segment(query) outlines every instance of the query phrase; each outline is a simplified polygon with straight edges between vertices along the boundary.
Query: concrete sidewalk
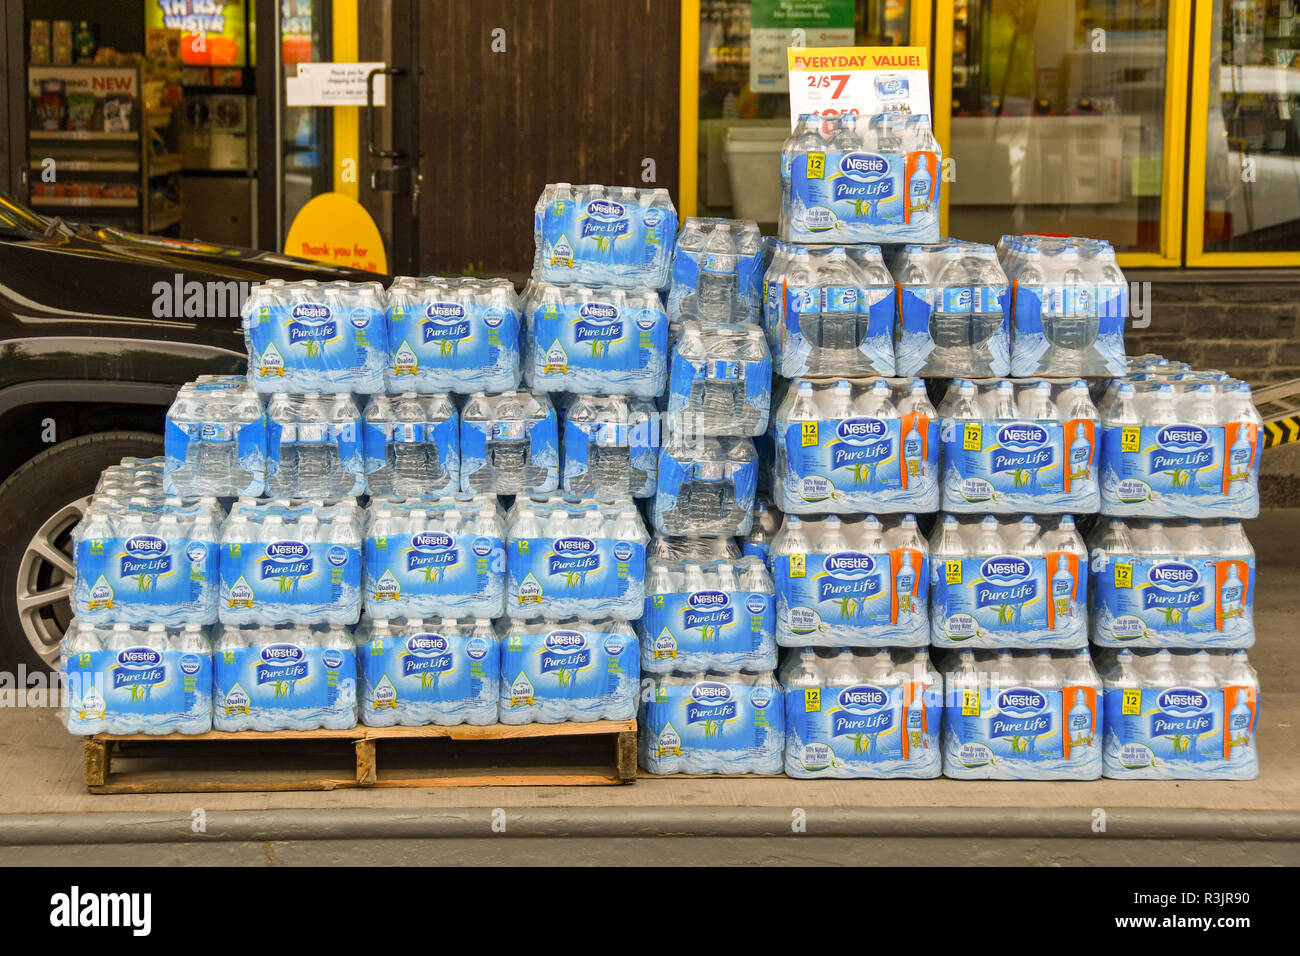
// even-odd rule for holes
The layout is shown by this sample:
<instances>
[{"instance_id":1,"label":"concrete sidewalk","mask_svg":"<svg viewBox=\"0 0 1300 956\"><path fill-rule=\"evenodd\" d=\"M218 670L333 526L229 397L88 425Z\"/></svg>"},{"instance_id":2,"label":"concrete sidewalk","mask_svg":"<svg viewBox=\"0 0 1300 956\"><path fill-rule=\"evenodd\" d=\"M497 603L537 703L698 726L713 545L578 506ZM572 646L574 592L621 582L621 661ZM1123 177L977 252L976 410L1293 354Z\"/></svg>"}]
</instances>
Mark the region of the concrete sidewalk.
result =
<instances>
[{"instance_id":1,"label":"concrete sidewalk","mask_svg":"<svg viewBox=\"0 0 1300 956\"><path fill-rule=\"evenodd\" d=\"M797 781L785 778L643 779L625 787L372 789L242 794L90 795L82 787L80 741L69 736L51 711L0 710L0 862L201 864L466 862L487 863L690 863L695 862L880 863L1148 863L1164 865L1256 863L1300 864L1300 750L1294 743L1300 723L1300 688L1294 651L1300 608L1300 565L1292 550L1300 538L1300 510L1269 512L1248 529L1258 554L1257 645L1250 655L1263 684L1258 734L1262 777L1253 782L1095 782Z\"/></svg>"}]
</instances>

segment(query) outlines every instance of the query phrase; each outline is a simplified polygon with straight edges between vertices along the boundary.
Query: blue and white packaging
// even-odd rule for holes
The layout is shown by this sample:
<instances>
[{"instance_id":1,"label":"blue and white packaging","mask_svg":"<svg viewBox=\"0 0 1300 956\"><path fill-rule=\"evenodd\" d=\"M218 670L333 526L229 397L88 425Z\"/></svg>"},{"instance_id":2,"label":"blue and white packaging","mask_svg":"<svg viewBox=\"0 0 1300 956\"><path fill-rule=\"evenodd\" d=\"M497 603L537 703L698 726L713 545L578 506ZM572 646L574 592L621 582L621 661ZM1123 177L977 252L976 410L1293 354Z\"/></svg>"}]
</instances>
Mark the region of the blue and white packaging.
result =
<instances>
[{"instance_id":1,"label":"blue and white packaging","mask_svg":"<svg viewBox=\"0 0 1300 956\"><path fill-rule=\"evenodd\" d=\"M1254 644L1255 555L1240 522L1229 519L1202 522L1195 519L1170 520L1109 518L1100 520L1089 540L1092 643L1105 646L1219 648L1245 648Z\"/></svg>"},{"instance_id":2,"label":"blue and white packaging","mask_svg":"<svg viewBox=\"0 0 1300 956\"><path fill-rule=\"evenodd\" d=\"M667 397L668 422L675 430L708 436L760 435L767 427L772 387L772 365L767 343L761 329L754 325L726 325L689 321L682 324L673 342Z\"/></svg>"},{"instance_id":3,"label":"blue and white packaging","mask_svg":"<svg viewBox=\"0 0 1300 956\"><path fill-rule=\"evenodd\" d=\"M655 398L662 394L667 377L669 322L659 293L652 289L625 289L614 287L567 285L531 281L525 291L523 304L526 332L525 381L528 387L552 393L565 392L593 395L626 395L642 398Z\"/></svg>"},{"instance_id":4,"label":"blue and white packaging","mask_svg":"<svg viewBox=\"0 0 1300 956\"><path fill-rule=\"evenodd\" d=\"M1259 513L1259 467L1262 450L1262 422L1247 385L1216 375L1186 373L1174 376L1149 376L1113 382L1101 404L1101 512L1108 515L1147 517L1252 518Z\"/></svg>"},{"instance_id":5,"label":"blue and white packaging","mask_svg":"<svg viewBox=\"0 0 1300 956\"><path fill-rule=\"evenodd\" d=\"M1063 376L1104 376L1123 375L1126 367L1124 333L1129 301L1128 283L1117 264L1115 252L1107 240L1029 236L1004 236L999 245L999 255L1014 292L1010 306L1012 376L1021 377L1040 375Z\"/></svg>"},{"instance_id":6,"label":"blue and white packaging","mask_svg":"<svg viewBox=\"0 0 1300 956\"><path fill-rule=\"evenodd\" d=\"M772 543L781 526L783 518L782 513L763 496L759 496L755 502L751 531L743 540L743 556L754 556L760 558L771 573L773 563L771 549Z\"/></svg>"},{"instance_id":7,"label":"blue and white packaging","mask_svg":"<svg viewBox=\"0 0 1300 956\"><path fill-rule=\"evenodd\" d=\"M780 774L782 769L785 743L785 709L781 691L771 672L724 675L701 671L668 674L651 677L640 707L638 743L640 765L651 774Z\"/></svg>"},{"instance_id":8,"label":"blue and white packaging","mask_svg":"<svg viewBox=\"0 0 1300 956\"><path fill-rule=\"evenodd\" d=\"M362 440L368 494L407 497L451 495L460 491L460 413L447 393L437 393L425 396L405 392L398 396L377 395L370 398L363 415Z\"/></svg>"},{"instance_id":9,"label":"blue and white packaging","mask_svg":"<svg viewBox=\"0 0 1300 956\"><path fill-rule=\"evenodd\" d=\"M258 392L341 392L376 393L383 390L383 374L387 351L384 291L378 282L353 283L342 281L319 283L314 280L287 283L276 278L254 287L240 312L248 354L248 379Z\"/></svg>"},{"instance_id":10,"label":"blue and white packaging","mask_svg":"<svg viewBox=\"0 0 1300 956\"><path fill-rule=\"evenodd\" d=\"M865 119L852 112L828 119L812 114L802 116L782 148L783 197L780 238L788 241L809 243L938 242L942 153L930 130L929 116L916 116L906 124L896 113L885 111Z\"/></svg>"},{"instance_id":11,"label":"blue and white packaging","mask_svg":"<svg viewBox=\"0 0 1300 956\"><path fill-rule=\"evenodd\" d=\"M761 558L748 557L734 562L697 554L692 559L672 561L654 560L648 564L644 610L637 629L641 639L642 671L648 673L706 670L720 672L775 670L778 651L774 636L774 585Z\"/></svg>"},{"instance_id":12,"label":"blue and white packaging","mask_svg":"<svg viewBox=\"0 0 1300 956\"><path fill-rule=\"evenodd\" d=\"M582 620L576 618L557 621L506 621L501 626L501 671L499 713L502 724L550 723L572 721L627 720L635 718L640 680L638 643L628 623L608 619Z\"/></svg>"},{"instance_id":13,"label":"blue and white packaging","mask_svg":"<svg viewBox=\"0 0 1300 956\"><path fill-rule=\"evenodd\" d=\"M938 246L907 245L896 252L890 264L898 289L898 309L895 330L895 373L901 376L950 377L958 376L999 377L1011 374L1010 341L1010 284L992 246L947 239Z\"/></svg>"},{"instance_id":14,"label":"blue and white packaging","mask_svg":"<svg viewBox=\"0 0 1300 956\"><path fill-rule=\"evenodd\" d=\"M1013 380L958 380L953 382L940 406L943 465L943 510L956 513L1095 513L1100 501L1097 464L1100 433L1099 418L1084 381Z\"/></svg>"},{"instance_id":15,"label":"blue and white packaging","mask_svg":"<svg viewBox=\"0 0 1300 956\"><path fill-rule=\"evenodd\" d=\"M667 190L560 183L547 185L535 205L534 241L536 245L533 276L545 282L606 284L634 288L666 289L669 284L673 248L677 230L677 214Z\"/></svg>"},{"instance_id":16,"label":"blue and white packaging","mask_svg":"<svg viewBox=\"0 0 1300 956\"><path fill-rule=\"evenodd\" d=\"M651 513L655 529L661 534L683 536L724 536L747 535L752 525L752 511L757 490L758 466L754 442L748 438L701 438L670 431L669 439L660 452L657 485Z\"/></svg>"},{"instance_id":17,"label":"blue and white packaging","mask_svg":"<svg viewBox=\"0 0 1300 956\"><path fill-rule=\"evenodd\" d=\"M773 241L771 261L764 277L762 320L778 374L789 377L808 375L895 375L894 338L897 289L877 245L813 247Z\"/></svg>"},{"instance_id":18,"label":"blue and white packaging","mask_svg":"<svg viewBox=\"0 0 1300 956\"><path fill-rule=\"evenodd\" d=\"M937 521L930 537L931 602L930 613L931 643L939 647L1018 648L1079 648L1088 644L1088 553L1070 515L1043 518L944 515Z\"/></svg>"},{"instance_id":19,"label":"blue and white packaging","mask_svg":"<svg viewBox=\"0 0 1300 956\"><path fill-rule=\"evenodd\" d=\"M931 666L925 649L910 650L879 648L869 653L842 649L833 656L820 656L813 648L788 653L780 675L786 710L785 772L789 776L801 779L835 778L839 779L934 778L941 774L940 732L943 713L943 686L941 674Z\"/></svg>"},{"instance_id":20,"label":"blue and white packaging","mask_svg":"<svg viewBox=\"0 0 1300 956\"><path fill-rule=\"evenodd\" d=\"M354 632L360 684L359 707L361 722L368 726L489 725L497 723L500 670L500 645L489 619L422 619L371 620L366 617Z\"/></svg>"},{"instance_id":21,"label":"blue and white packaging","mask_svg":"<svg viewBox=\"0 0 1300 956\"><path fill-rule=\"evenodd\" d=\"M950 653L942 665L945 687L943 738L943 774L948 778L994 780L1095 780L1102 774L1102 733L1106 722L1102 712L1102 683L1085 648L1074 651L974 651L966 649Z\"/></svg>"},{"instance_id":22,"label":"blue and white packaging","mask_svg":"<svg viewBox=\"0 0 1300 956\"><path fill-rule=\"evenodd\" d=\"M70 624L61 644L62 712L67 729L74 734L200 734L212 728L212 670L211 645L207 629L194 623L171 629L159 624L136 626L126 624L96 625L75 619Z\"/></svg>"},{"instance_id":23,"label":"blue and white packaging","mask_svg":"<svg viewBox=\"0 0 1300 956\"><path fill-rule=\"evenodd\" d=\"M1099 650L1098 661L1104 684L1104 713L1103 776L1114 779L1209 780L1253 780L1259 775L1256 741L1260 689L1258 678L1244 650L1178 651L1124 648Z\"/></svg>"},{"instance_id":24,"label":"blue and white packaging","mask_svg":"<svg viewBox=\"0 0 1300 956\"><path fill-rule=\"evenodd\" d=\"M218 617L223 624L355 624L360 617L362 565L361 511L354 500L346 499L330 505L298 501L239 499L232 507L222 533Z\"/></svg>"},{"instance_id":25,"label":"blue and white packaging","mask_svg":"<svg viewBox=\"0 0 1300 956\"><path fill-rule=\"evenodd\" d=\"M214 497L185 502L178 498L133 497L125 499L97 493L73 533L75 576L72 603L77 618L86 624L119 623L179 625L216 623L221 532L225 514Z\"/></svg>"},{"instance_id":26,"label":"blue and white packaging","mask_svg":"<svg viewBox=\"0 0 1300 956\"><path fill-rule=\"evenodd\" d=\"M474 394L467 399L461 415L461 491L472 494L547 494L559 487L559 431L556 410L544 392L507 391L498 395Z\"/></svg>"},{"instance_id":27,"label":"blue and white packaging","mask_svg":"<svg viewBox=\"0 0 1300 956\"><path fill-rule=\"evenodd\" d=\"M276 393L271 396L267 408L267 494L278 497L307 497L318 498L361 495L367 490L361 414L352 396L345 393L326 395L311 393L300 395Z\"/></svg>"},{"instance_id":28,"label":"blue and white packaging","mask_svg":"<svg viewBox=\"0 0 1300 956\"><path fill-rule=\"evenodd\" d=\"M544 617L551 620L577 617L634 620L641 615L644 594L645 554L649 537L638 511L630 503L616 504L554 495L547 497L517 497L507 515L506 612L512 618Z\"/></svg>"},{"instance_id":29,"label":"blue and white packaging","mask_svg":"<svg viewBox=\"0 0 1300 956\"><path fill-rule=\"evenodd\" d=\"M774 422L775 467L773 473L774 500L781 510L789 514L931 512L939 507L939 421L921 380L808 380L794 380L776 411Z\"/></svg>"},{"instance_id":30,"label":"blue and white packaging","mask_svg":"<svg viewBox=\"0 0 1300 956\"><path fill-rule=\"evenodd\" d=\"M776 639L783 647L822 646L838 647L923 646L930 641L929 602L931 579L929 548L911 514L882 521L874 516L841 519L835 516L801 518L789 514L772 543L773 574L776 588Z\"/></svg>"},{"instance_id":31,"label":"blue and white packaging","mask_svg":"<svg viewBox=\"0 0 1300 956\"><path fill-rule=\"evenodd\" d=\"M166 415L164 443L166 457L163 479L167 493L185 497L257 495L264 491L267 447L267 425L260 398L243 376L223 376L209 375L182 386Z\"/></svg>"},{"instance_id":32,"label":"blue and white packaging","mask_svg":"<svg viewBox=\"0 0 1300 956\"><path fill-rule=\"evenodd\" d=\"M374 497L366 510L363 550L364 582L364 609L371 618L498 617L504 613L506 553L503 516L493 495L408 501Z\"/></svg>"},{"instance_id":33,"label":"blue and white packaging","mask_svg":"<svg viewBox=\"0 0 1300 956\"><path fill-rule=\"evenodd\" d=\"M645 400L630 400L623 395L600 396L575 395L570 398L564 411L563 439L561 445L563 461L561 487L566 495L594 496L604 500L650 497L655 493L660 441L660 417L653 403Z\"/></svg>"},{"instance_id":34,"label":"blue and white packaging","mask_svg":"<svg viewBox=\"0 0 1300 956\"><path fill-rule=\"evenodd\" d=\"M672 280L667 299L668 314L674 323L685 318L721 322L759 322L766 260L762 237L757 222L714 218L686 217L676 239L672 269Z\"/></svg>"},{"instance_id":35,"label":"blue and white packaging","mask_svg":"<svg viewBox=\"0 0 1300 956\"><path fill-rule=\"evenodd\" d=\"M398 277L388 291L386 320L389 350L384 377L386 390L391 394L405 393L500 391L517 388L520 381L520 352L522 339L521 304L511 282L505 278L483 279L464 277L454 279Z\"/></svg>"},{"instance_id":36,"label":"blue and white packaging","mask_svg":"<svg viewBox=\"0 0 1300 956\"><path fill-rule=\"evenodd\" d=\"M357 721L357 663L352 633L343 626L241 626L223 625L215 637L213 653L213 728L222 732L337 729L353 728Z\"/></svg>"}]
</instances>

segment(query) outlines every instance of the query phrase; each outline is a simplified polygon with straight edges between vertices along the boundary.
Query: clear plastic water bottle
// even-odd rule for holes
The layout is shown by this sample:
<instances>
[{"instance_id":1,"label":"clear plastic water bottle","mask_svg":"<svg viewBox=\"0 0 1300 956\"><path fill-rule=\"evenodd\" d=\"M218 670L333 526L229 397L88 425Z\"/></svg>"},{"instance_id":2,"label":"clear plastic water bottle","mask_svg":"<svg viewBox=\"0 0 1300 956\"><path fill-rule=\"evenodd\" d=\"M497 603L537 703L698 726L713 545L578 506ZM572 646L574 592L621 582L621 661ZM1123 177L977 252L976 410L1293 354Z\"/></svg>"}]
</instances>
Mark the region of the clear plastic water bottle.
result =
<instances>
[{"instance_id":1,"label":"clear plastic water bottle","mask_svg":"<svg viewBox=\"0 0 1300 956\"><path fill-rule=\"evenodd\" d=\"M728 223L723 222L716 225L708 237L701 256L697 300L697 308L701 318L714 321L730 321L736 309L738 278L737 274L738 258L737 246Z\"/></svg>"}]
</instances>

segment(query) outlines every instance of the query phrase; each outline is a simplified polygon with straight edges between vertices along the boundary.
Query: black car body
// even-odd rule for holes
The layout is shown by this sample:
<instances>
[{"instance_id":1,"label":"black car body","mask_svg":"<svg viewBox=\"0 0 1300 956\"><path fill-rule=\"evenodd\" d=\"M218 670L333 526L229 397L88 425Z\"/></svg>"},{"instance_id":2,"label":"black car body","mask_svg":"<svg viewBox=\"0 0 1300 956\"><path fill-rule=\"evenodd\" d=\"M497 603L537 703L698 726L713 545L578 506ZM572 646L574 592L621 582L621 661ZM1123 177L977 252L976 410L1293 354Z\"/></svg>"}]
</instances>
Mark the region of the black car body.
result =
<instances>
[{"instance_id":1,"label":"black car body","mask_svg":"<svg viewBox=\"0 0 1300 956\"><path fill-rule=\"evenodd\" d=\"M0 196L0 466L0 617L5 631L0 649L8 663L50 667L57 663L57 646L71 613L68 601L72 584L71 533L102 469L128 455L147 456L161 454L164 416L178 386L202 373L241 373L247 364L238 310L252 285L270 278L375 280L385 278L267 252L133 234L48 220Z\"/></svg>"}]
</instances>

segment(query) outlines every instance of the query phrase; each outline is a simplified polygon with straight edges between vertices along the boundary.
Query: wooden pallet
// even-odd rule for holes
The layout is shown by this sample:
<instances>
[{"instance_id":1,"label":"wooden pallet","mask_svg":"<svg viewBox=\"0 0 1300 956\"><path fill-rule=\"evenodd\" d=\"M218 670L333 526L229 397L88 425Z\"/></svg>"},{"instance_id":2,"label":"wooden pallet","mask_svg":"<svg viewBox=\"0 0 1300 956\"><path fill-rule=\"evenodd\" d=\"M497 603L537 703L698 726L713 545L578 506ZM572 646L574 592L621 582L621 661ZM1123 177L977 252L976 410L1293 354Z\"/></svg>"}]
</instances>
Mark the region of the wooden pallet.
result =
<instances>
[{"instance_id":1,"label":"wooden pallet","mask_svg":"<svg viewBox=\"0 0 1300 956\"><path fill-rule=\"evenodd\" d=\"M574 786L629 784L637 780L636 721L600 721L548 724L369 728L362 726L343 731L211 732L200 735L94 735L85 741L84 778L88 791L95 794L328 790L359 787Z\"/></svg>"}]
</instances>

